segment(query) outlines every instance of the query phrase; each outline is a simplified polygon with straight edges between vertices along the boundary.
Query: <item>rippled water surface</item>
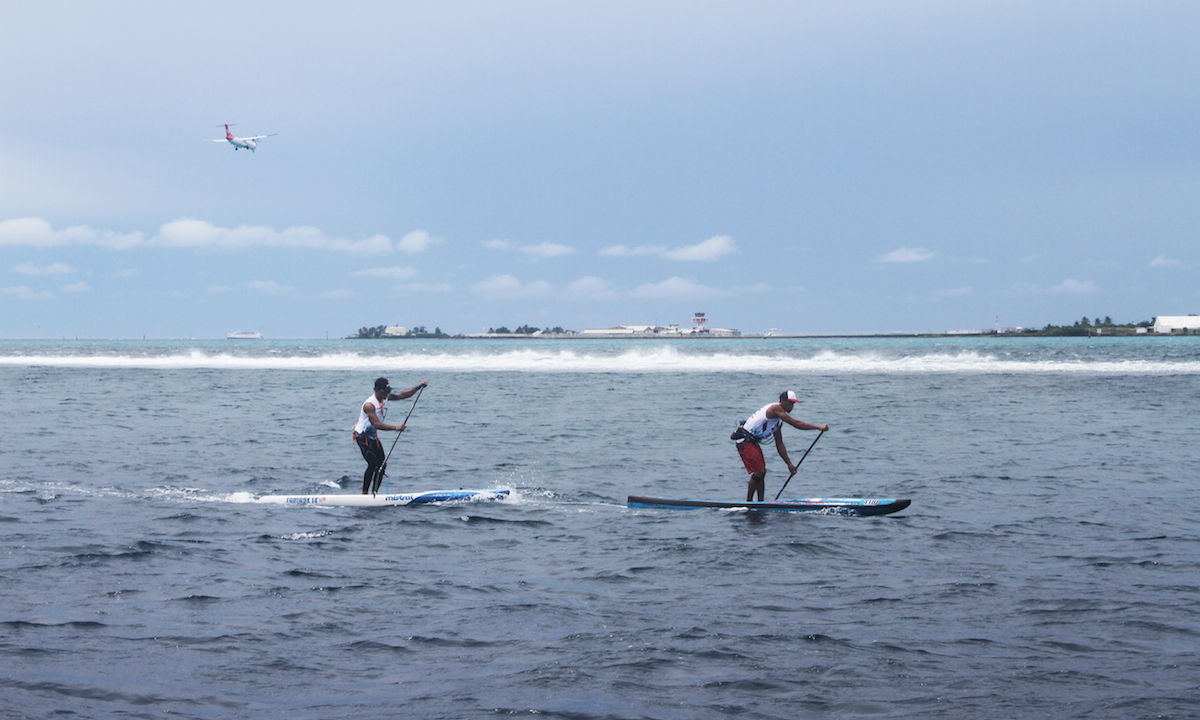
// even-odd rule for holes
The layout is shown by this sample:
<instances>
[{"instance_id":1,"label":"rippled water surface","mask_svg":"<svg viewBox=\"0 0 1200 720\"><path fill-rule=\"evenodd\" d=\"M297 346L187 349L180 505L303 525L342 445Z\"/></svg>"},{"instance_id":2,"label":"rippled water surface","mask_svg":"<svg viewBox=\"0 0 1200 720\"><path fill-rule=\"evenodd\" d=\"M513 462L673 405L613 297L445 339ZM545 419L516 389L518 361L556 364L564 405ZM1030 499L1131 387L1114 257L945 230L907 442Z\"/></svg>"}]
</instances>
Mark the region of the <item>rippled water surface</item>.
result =
<instances>
[{"instance_id":1,"label":"rippled water surface","mask_svg":"<svg viewBox=\"0 0 1200 720\"><path fill-rule=\"evenodd\" d=\"M1200 337L1169 338L423 342L0 342L0 717L161 718L447 718L530 715L564 718L1183 718L1200 716L1200 452ZM911 497L910 509L883 519L712 511L629 510L626 495L737 500L745 495L745 476L728 436L735 422L790 387L802 395L799 418L829 425L784 496ZM504 486L514 493L505 501L378 509L291 507L256 502L262 495L356 492L364 465L349 435L359 406L379 374L398 388L429 380L390 462L393 491ZM774 496L787 472L769 452L768 493ZM815 436L788 429L784 435L796 459Z\"/></svg>"}]
</instances>

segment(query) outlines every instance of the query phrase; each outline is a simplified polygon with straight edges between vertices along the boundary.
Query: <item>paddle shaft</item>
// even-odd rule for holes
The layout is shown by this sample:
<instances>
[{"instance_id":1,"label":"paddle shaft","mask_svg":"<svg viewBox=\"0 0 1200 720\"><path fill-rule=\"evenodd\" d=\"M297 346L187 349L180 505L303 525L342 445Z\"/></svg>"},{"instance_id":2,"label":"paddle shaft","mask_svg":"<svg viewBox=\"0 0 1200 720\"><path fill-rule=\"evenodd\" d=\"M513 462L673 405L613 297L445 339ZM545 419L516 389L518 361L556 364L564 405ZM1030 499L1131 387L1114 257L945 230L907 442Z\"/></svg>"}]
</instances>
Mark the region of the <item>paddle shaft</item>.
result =
<instances>
[{"instance_id":1,"label":"paddle shaft","mask_svg":"<svg viewBox=\"0 0 1200 720\"><path fill-rule=\"evenodd\" d=\"M790 475L781 488L774 501L777 501L790 480L798 471L799 467L825 431L821 430L810 446L806 451L799 462L796 465L796 470Z\"/></svg>"},{"instance_id":2,"label":"paddle shaft","mask_svg":"<svg viewBox=\"0 0 1200 720\"><path fill-rule=\"evenodd\" d=\"M413 403L405 419L401 424L402 426L406 425L409 418L410 418L420 396L423 391L424 387L419 388ZM384 473L386 478L386 467L391 454L399 439L401 432L397 432L396 436L391 447L388 452L383 465ZM388 484L385 488L385 494L388 494L390 487L390 477L388 477Z\"/></svg>"}]
</instances>

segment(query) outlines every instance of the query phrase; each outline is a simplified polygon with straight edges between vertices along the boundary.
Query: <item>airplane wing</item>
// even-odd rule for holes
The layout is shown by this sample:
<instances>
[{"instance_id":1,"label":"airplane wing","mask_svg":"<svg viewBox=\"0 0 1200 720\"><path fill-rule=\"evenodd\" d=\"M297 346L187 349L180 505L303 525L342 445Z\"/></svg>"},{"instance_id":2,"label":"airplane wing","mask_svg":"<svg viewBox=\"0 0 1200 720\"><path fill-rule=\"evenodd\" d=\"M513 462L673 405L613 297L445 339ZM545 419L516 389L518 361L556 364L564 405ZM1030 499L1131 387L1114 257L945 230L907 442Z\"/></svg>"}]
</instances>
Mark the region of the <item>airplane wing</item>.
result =
<instances>
[{"instance_id":1,"label":"airplane wing","mask_svg":"<svg viewBox=\"0 0 1200 720\"><path fill-rule=\"evenodd\" d=\"M207 140L205 141L214 142L227 142L227 139L223 138L221 139L211 140Z\"/></svg>"},{"instance_id":2,"label":"airplane wing","mask_svg":"<svg viewBox=\"0 0 1200 720\"><path fill-rule=\"evenodd\" d=\"M243 140L256 140L265 138L277 135L277 133L274 133L266 135L248 137L246 138L237 138Z\"/></svg>"}]
</instances>

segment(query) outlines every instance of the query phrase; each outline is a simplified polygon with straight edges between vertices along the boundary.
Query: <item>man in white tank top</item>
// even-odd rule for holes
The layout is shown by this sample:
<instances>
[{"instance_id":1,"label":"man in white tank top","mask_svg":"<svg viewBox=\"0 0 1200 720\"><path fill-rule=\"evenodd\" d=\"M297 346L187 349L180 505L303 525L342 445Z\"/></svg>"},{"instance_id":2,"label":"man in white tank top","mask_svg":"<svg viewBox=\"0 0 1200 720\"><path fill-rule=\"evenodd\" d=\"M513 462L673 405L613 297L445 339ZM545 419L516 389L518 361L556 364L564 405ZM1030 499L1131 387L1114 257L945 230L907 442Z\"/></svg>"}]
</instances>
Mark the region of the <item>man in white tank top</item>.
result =
<instances>
[{"instance_id":1,"label":"man in white tank top","mask_svg":"<svg viewBox=\"0 0 1200 720\"><path fill-rule=\"evenodd\" d=\"M377 434L378 430L402 432L406 428L405 424L389 425L383 422L389 400L405 399L415 394L418 390L427 386L427 382L423 381L416 386L398 394L393 393L387 378L380 377L375 382L374 391L363 403L360 409L360 415L353 432L353 437L368 465L364 474L362 495L377 492L381 484L386 468L386 455Z\"/></svg>"},{"instance_id":2,"label":"man in white tank top","mask_svg":"<svg viewBox=\"0 0 1200 720\"><path fill-rule=\"evenodd\" d=\"M828 431L829 425L814 425L792 418L789 414L799 401L795 392L790 390L780 394L779 402L766 405L753 414L734 432L732 439L736 440L739 454L749 475L746 502L752 502L756 494L759 502L764 501L766 466L760 443L769 440L773 440L778 453L787 465L790 474L795 474L796 466L791 462L782 438L782 425L786 423L798 429Z\"/></svg>"}]
</instances>

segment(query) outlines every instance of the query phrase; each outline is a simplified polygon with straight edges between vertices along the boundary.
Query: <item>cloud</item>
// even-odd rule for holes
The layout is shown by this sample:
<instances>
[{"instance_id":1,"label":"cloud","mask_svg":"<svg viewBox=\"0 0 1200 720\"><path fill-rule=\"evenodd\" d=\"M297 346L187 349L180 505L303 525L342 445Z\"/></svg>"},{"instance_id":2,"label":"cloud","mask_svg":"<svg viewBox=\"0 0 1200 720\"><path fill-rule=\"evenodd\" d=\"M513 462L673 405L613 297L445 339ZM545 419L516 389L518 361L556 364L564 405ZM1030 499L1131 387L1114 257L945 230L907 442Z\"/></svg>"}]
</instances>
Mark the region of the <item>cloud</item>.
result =
<instances>
[{"instance_id":1,"label":"cloud","mask_svg":"<svg viewBox=\"0 0 1200 720\"><path fill-rule=\"evenodd\" d=\"M1163 254L1161 254L1149 262L1149 267L1169 267L1182 265L1182 261L1168 258Z\"/></svg>"},{"instance_id":2,"label":"cloud","mask_svg":"<svg viewBox=\"0 0 1200 720\"><path fill-rule=\"evenodd\" d=\"M944 289L937 291L936 296L947 298L966 297L973 295L973 286L964 286L958 288Z\"/></svg>"},{"instance_id":3,"label":"cloud","mask_svg":"<svg viewBox=\"0 0 1200 720\"><path fill-rule=\"evenodd\" d=\"M706 299L724 296L726 292L699 284L692 280L678 277L673 277L656 284L644 284L628 293L632 297L648 299Z\"/></svg>"},{"instance_id":4,"label":"cloud","mask_svg":"<svg viewBox=\"0 0 1200 720\"><path fill-rule=\"evenodd\" d=\"M320 299L333 300L347 299L356 297L356 294L350 291L342 289L335 290L327 291L320 294Z\"/></svg>"},{"instance_id":5,"label":"cloud","mask_svg":"<svg viewBox=\"0 0 1200 720\"><path fill-rule=\"evenodd\" d=\"M735 245L731 237L722 235L713 237L695 245L680 248L666 252L664 256L672 260L695 261L710 261L722 256L736 252Z\"/></svg>"},{"instance_id":6,"label":"cloud","mask_svg":"<svg viewBox=\"0 0 1200 720\"><path fill-rule=\"evenodd\" d=\"M736 246L730 236L722 235L712 237L698 244L672 249L656 245L647 245L632 247L618 244L601 248L597 254L606 257L619 257L660 256L673 260L688 261L710 261L722 256L736 252Z\"/></svg>"},{"instance_id":7,"label":"cloud","mask_svg":"<svg viewBox=\"0 0 1200 720\"><path fill-rule=\"evenodd\" d=\"M922 248L909 248L903 247L888 253L881 255L876 258L876 262L887 263L907 263L927 261L936 257L936 253Z\"/></svg>"},{"instance_id":8,"label":"cloud","mask_svg":"<svg viewBox=\"0 0 1200 720\"><path fill-rule=\"evenodd\" d=\"M265 226L240 226L233 228L222 228L205 221L183 218L162 225L157 235L149 238L141 232L123 234L107 231L97 231L86 226L76 226L56 230L47 222L37 217L0 221L0 245L51 247L74 245L91 245L116 250L147 246L208 249L232 251L251 248L308 248L360 254L378 254L392 251L392 243L387 236L380 234L361 240L329 237L316 228L305 226L288 228L281 231ZM440 240L429 236L423 231L414 231L401 240L399 247L408 252L417 252Z\"/></svg>"},{"instance_id":9,"label":"cloud","mask_svg":"<svg viewBox=\"0 0 1200 720\"><path fill-rule=\"evenodd\" d=\"M484 243L485 248L494 250L513 251L535 256L548 258L571 254L575 252L574 248L562 244L545 242L535 245L520 245L510 240L493 239Z\"/></svg>"},{"instance_id":10,"label":"cloud","mask_svg":"<svg viewBox=\"0 0 1200 720\"><path fill-rule=\"evenodd\" d=\"M223 250L237 250L251 248L305 248L330 250L361 254L376 254L390 252L392 248L390 239L383 235L376 235L368 239L355 241L339 238L329 238L316 228L305 226L288 228L280 232L266 226L239 226L231 229L218 227L205 221L183 218L163 225L160 229L158 236L149 241L150 245L181 248L207 248Z\"/></svg>"},{"instance_id":11,"label":"cloud","mask_svg":"<svg viewBox=\"0 0 1200 720\"><path fill-rule=\"evenodd\" d=\"M596 277L587 276L572 282L566 289L567 296L580 300L608 300L615 299L618 295L609 282Z\"/></svg>"},{"instance_id":12,"label":"cloud","mask_svg":"<svg viewBox=\"0 0 1200 720\"><path fill-rule=\"evenodd\" d=\"M372 277L385 278L397 280L404 279L410 279L416 277L417 273L416 269L410 266L401 267L397 266L396 267L380 268L370 268L355 272L354 275Z\"/></svg>"},{"instance_id":13,"label":"cloud","mask_svg":"<svg viewBox=\"0 0 1200 720\"><path fill-rule=\"evenodd\" d=\"M1098 292L1098 288L1093 281L1080 281L1072 279L1066 279L1061 284L1045 288L1031 283L1020 283L1015 286L1013 291L1020 295L1084 295Z\"/></svg>"},{"instance_id":14,"label":"cloud","mask_svg":"<svg viewBox=\"0 0 1200 720\"><path fill-rule=\"evenodd\" d=\"M456 289L450 283L412 283L397 285L395 289L400 292L423 293L433 293L452 292Z\"/></svg>"},{"instance_id":15,"label":"cloud","mask_svg":"<svg viewBox=\"0 0 1200 720\"><path fill-rule=\"evenodd\" d=\"M664 246L640 246L631 248L624 245L615 245L602 248L598 251L598 255L609 257L646 256L647 255L665 255L669 250Z\"/></svg>"},{"instance_id":16,"label":"cloud","mask_svg":"<svg viewBox=\"0 0 1200 720\"><path fill-rule=\"evenodd\" d=\"M0 221L0 246L6 245L44 247L53 247L73 245L93 245L113 249L128 249L145 243L145 235L139 232L127 234L96 231L86 226L75 226L55 231L49 223L39 218L23 218Z\"/></svg>"},{"instance_id":17,"label":"cloud","mask_svg":"<svg viewBox=\"0 0 1200 720\"><path fill-rule=\"evenodd\" d=\"M91 289L88 283L82 281L80 282L74 283L62 286L60 289L65 292L74 293L82 293L90 291Z\"/></svg>"},{"instance_id":18,"label":"cloud","mask_svg":"<svg viewBox=\"0 0 1200 720\"><path fill-rule=\"evenodd\" d=\"M283 286L272 280L270 281L251 281L245 284L250 289L270 295L277 295L292 292L294 288Z\"/></svg>"},{"instance_id":19,"label":"cloud","mask_svg":"<svg viewBox=\"0 0 1200 720\"><path fill-rule=\"evenodd\" d=\"M1048 289L1049 294L1063 294L1074 295L1091 294L1099 291L1096 285L1093 281L1079 281L1072 279L1067 279L1058 285Z\"/></svg>"},{"instance_id":20,"label":"cloud","mask_svg":"<svg viewBox=\"0 0 1200 720\"><path fill-rule=\"evenodd\" d=\"M21 286L4 288L3 293L21 300L51 300L55 298L53 294L47 291L37 292L32 290L27 286Z\"/></svg>"},{"instance_id":21,"label":"cloud","mask_svg":"<svg viewBox=\"0 0 1200 720\"><path fill-rule=\"evenodd\" d=\"M571 254L575 252L574 248L565 245L554 243L544 242L537 245L530 245L519 248L520 252L527 254L550 258L558 256Z\"/></svg>"},{"instance_id":22,"label":"cloud","mask_svg":"<svg viewBox=\"0 0 1200 720\"><path fill-rule=\"evenodd\" d=\"M486 280L471 286L472 291L492 299L541 299L548 298L552 293L552 287L544 281L539 280L522 285L518 279L511 275L495 275Z\"/></svg>"},{"instance_id":23,"label":"cloud","mask_svg":"<svg viewBox=\"0 0 1200 720\"><path fill-rule=\"evenodd\" d=\"M397 249L412 254L423 252L431 246L439 244L443 242L443 238L430 236L428 232L419 229L406 234L397 244Z\"/></svg>"},{"instance_id":24,"label":"cloud","mask_svg":"<svg viewBox=\"0 0 1200 720\"><path fill-rule=\"evenodd\" d=\"M13 268L14 272L29 275L45 275L68 274L74 273L76 271L69 266L61 263L57 263L44 267L38 267L31 263L27 262Z\"/></svg>"}]
</instances>

